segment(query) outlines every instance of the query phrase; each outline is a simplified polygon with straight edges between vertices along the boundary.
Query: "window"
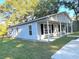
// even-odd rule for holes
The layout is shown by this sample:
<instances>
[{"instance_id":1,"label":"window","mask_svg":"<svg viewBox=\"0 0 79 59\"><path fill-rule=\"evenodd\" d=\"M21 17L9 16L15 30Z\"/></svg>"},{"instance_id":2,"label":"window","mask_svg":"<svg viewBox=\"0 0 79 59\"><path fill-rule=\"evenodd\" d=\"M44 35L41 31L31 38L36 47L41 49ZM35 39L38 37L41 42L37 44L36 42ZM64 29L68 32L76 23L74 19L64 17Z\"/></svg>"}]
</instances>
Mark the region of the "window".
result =
<instances>
[{"instance_id":1,"label":"window","mask_svg":"<svg viewBox=\"0 0 79 59\"><path fill-rule=\"evenodd\" d=\"M44 34L43 31L43 24L41 24L41 34L43 35Z\"/></svg>"},{"instance_id":2,"label":"window","mask_svg":"<svg viewBox=\"0 0 79 59\"><path fill-rule=\"evenodd\" d=\"M58 25L58 29L60 33L60 25Z\"/></svg>"},{"instance_id":3,"label":"window","mask_svg":"<svg viewBox=\"0 0 79 59\"><path fill-rule=\"evenodd\" d=\"M54 31L54 27L52 23L52 34Z\"/></svg>"},{"instance_id":4,"label":"window","mask_svg":"<svg viewBox=\"0 0 79 59\"><path fill-rule=\"evenodd\" d=\"M18 32L18 27L16 27L16 31Z\"/></svg>"},{"instance_id":5,"label":"window","mask_svg":"<svg viewBox=\"0 0 79 59\"><path fill-rule=\"evenodd\" d=\"M33 26L29 25L29 35L32 35L32 27Z\"/></svg>"},{"instance_id":6,"label":"window","mask_svg":"<svg viewBox=\"0 0 79 59\"><path fill-rule=\"evenodd\" d=\"M45 34L48 34L47 24L44 25L45 29Z\"/></svg>"}]
</instances>

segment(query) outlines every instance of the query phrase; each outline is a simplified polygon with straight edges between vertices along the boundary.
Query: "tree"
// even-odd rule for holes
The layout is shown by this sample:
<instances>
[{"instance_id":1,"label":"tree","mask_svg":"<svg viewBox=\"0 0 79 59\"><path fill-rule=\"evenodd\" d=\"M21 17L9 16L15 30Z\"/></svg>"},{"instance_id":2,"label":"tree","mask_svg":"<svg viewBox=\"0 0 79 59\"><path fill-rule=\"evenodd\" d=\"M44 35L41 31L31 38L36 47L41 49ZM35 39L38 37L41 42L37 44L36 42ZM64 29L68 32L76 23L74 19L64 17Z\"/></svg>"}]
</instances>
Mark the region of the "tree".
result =
<instances>
[{"instance_id":1,"label":"tree","mask_svg":"<svg viewBox=\"0 0 79 59\"><path fill-rule=\"evenodd\" d=\"M0 24L0 36L2 36L6 34L7 33L7 29L6 25Z\"/></svg>"},{"instance_id":2,"label":"tree","mask_svg":"<svg viewBox=\"0 0 79 59\"><path fill-rule=\"evenodd\" d=\"M6 1L6 4L3 5L5 6L4 11L6 11L6 12L11 12L13 14L10 16L9 20L8 19L9 23L13 23L16 24L16 22L22 22L26 15L27 16L29 13L33 13L34 12L34 10L39 2L39 0L8 0ZM8 23L8 22L7 23Z\"/></svg>"},{"instance_id":3,"label":"tree","mask_svg":"<svg viewBox=\"0 0 79 59\"><path fill-rule=\"evenodd\" d=\"M23 19L30 13L28 12L33 12L39 2L39 0L6 0L6 3L0 6L0 11L4 16L3 17L8 20L4 23L6 24L1 24L0 27L0 35L2 35L6 33L7 32L7 28L11 25L14 25L18 23L23 21ZM10 13L10 15L6 17L5 14L6 13ZM6 25L6 26L5 27L5 25Z\"/></svg>"},{"instance_id":4,"label":"tree","mask_svg":"<svg viewBox=\"0 0 79 59\"><path fill-rule=\"evenodd\" d=\"M25 19L29 14L33 16L40 17L50 14L55 13L57 13L58 9L58 4L56 0L7 0L7 3L5 5L6 9L3 10L7 11L6 10L10 12L12 12L12 14L9 19L9 21L8 19L9 23L13 23L16 24L23 21L27 21ZM56 7L57 7L57 8L56 9ZM7 23L8 23L8 22L7 21Z\"/></svg>"},{"instance_id":5,"label":"tree","mask_svg":"<svg viewBox=\"0 0 79 59\"><path fill-rule=\"evenodd\" d=\"M75 23L76 31L79 31L79 27L78 29L79 25L79 0L77 0L72 2L71 1L67 2L65 1L63 2L65 5L67 7L74 10L75 12L75 16L74 14L75 18L76 22L75 20L76 25Z\"/></svg>"},{"instance_id":6,"label":"tree","mask_svg":"<svg viewBox=\"0 0 79 59\"><path fill-rule=\"evenodd\" d=\"M38 5L35 9L34 15L37 17L41 17L49 14L56 13L57 13L58 9L58 2L55 0L40 0L40 1Z\"/></svg>"}]
</instances>

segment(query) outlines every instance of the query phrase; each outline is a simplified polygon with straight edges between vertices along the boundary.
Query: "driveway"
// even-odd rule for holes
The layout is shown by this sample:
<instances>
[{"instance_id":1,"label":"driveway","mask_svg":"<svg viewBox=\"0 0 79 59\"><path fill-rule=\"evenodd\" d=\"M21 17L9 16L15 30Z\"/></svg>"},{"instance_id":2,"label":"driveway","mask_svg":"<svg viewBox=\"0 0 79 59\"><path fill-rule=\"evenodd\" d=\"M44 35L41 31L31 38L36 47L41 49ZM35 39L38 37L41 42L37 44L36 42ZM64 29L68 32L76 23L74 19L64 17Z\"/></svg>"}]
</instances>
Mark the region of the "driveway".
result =
<instances>
[{"instance_id":1,"label":"driveway","mask_svg":"<svg viewBox=\"0 0 79 59\"><path fill-rule=\"evenodd\" d=\"M50 58L53 59L79 59L79 38L75 40L73 40L71 41L58 51Z\"/></svg>"}]
</instances>

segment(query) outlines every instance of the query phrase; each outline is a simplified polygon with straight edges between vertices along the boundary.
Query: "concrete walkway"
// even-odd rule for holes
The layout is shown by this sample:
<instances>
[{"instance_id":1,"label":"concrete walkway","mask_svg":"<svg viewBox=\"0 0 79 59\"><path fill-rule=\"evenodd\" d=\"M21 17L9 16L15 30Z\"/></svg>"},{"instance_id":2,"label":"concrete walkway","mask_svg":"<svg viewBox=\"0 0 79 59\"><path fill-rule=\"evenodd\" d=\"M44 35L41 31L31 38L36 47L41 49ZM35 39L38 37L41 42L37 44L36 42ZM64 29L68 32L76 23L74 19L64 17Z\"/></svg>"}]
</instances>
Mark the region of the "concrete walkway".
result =
<instances>
[{"instance_id":1,"label":"concrete walkway","mask_svg":"<svg viewBox=\"0 0 79 59\"><path fill-rule=\"evenodd\" d=\"M73 40L71 41L62 48L51 57L51 59L79 59L79 39L75 39L77 40Z\"/></svg>"}]
</instances>

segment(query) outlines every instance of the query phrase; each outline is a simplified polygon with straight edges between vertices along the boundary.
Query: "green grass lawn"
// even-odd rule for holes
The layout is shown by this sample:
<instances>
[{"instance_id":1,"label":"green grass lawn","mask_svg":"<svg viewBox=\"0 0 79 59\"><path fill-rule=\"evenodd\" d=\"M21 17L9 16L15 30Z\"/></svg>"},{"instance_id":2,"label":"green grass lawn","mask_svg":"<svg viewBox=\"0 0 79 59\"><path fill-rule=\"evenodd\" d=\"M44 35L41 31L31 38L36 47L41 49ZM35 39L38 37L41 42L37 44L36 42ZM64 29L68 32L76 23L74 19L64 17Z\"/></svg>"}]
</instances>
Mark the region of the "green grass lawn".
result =
<instances>
[{"instance_id":1,"label":"green grass lawn","mask_svg":"<svg viewBox=\"0 0 79 59\"><path fill-rule=\"evenodd\" d=\"M33 42L21 40L9 39L8 38L4 39L0 39L0 59L50 59L51 58L51 54L52 55L67 43L72 40L76 38L74 37L69 37L65 36L63 37L58 39L52 42L47 43L45 42ZM78 35L79 33L75 34Z\"/></svg>"}]
</instances>

